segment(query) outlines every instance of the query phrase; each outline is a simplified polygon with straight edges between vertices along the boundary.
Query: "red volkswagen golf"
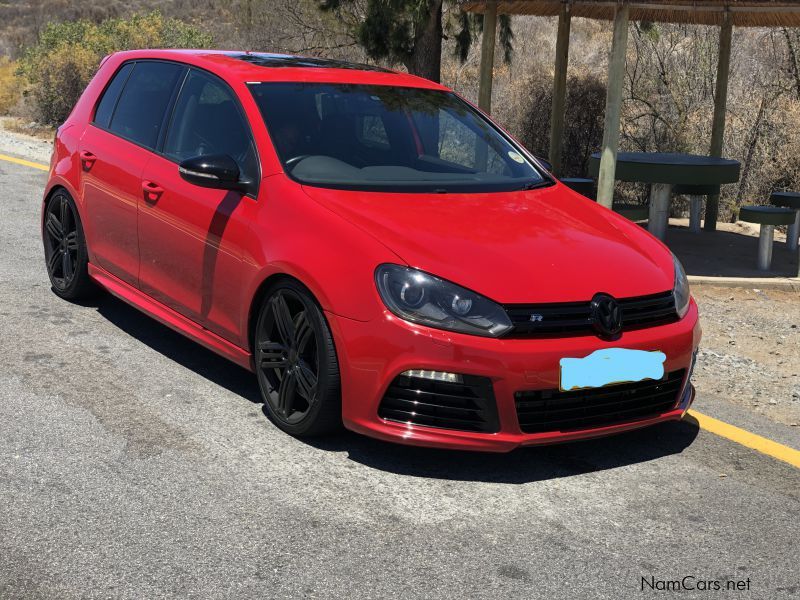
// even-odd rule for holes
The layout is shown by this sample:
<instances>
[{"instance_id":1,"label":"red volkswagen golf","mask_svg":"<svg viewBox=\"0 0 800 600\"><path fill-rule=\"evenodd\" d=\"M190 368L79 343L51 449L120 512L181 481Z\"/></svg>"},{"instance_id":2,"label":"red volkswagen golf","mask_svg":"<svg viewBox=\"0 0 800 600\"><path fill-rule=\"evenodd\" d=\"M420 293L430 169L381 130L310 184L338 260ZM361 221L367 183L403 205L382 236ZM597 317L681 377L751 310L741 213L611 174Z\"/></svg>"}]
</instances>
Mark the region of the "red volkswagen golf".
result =
<instances>
[{"instance_id":1,"label":"red volkswagen golf","mask_svg":"<svg viewBox=\"0 0 800 600\"><path fill-rule=\"evenodd\" d=\"M644 230L558 183L537 160L486 116L445 87L409 75L336 61L257 53L142 50L108 56L57 135L43 206L42 230L47 268L55 293L68 300L79 299L101 287L181 333L255 373L268 413L278 427L296 436L318 434L341 426L385 440L449 448L506 451L518 446L592 437L681 418L695 397L690 378L701 330L682 266L661 243Z\"/></svg>"}]
</instances>

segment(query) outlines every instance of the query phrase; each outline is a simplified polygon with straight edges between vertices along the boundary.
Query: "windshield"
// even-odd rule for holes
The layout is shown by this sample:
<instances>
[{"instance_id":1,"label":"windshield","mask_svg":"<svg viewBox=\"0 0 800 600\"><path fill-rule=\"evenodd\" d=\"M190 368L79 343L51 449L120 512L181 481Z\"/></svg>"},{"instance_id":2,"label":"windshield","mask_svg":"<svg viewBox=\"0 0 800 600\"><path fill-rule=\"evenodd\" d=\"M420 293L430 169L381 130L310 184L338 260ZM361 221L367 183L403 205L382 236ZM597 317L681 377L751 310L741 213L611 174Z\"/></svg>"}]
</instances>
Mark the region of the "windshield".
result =
<instances>
[{"instance_id":1,"label":"windshield","mask_svg":"<svg viewBox=\"0 0 800 600\"><path fill-rule=\"evenodd\" d=\"M412 192L476 192L522 190L550 183L507 138L468 104L452 93L423 89L368 85L270 82L249 84L286 172L298 182L316 186L349 189Z\"/></svg>"}]
</instances>

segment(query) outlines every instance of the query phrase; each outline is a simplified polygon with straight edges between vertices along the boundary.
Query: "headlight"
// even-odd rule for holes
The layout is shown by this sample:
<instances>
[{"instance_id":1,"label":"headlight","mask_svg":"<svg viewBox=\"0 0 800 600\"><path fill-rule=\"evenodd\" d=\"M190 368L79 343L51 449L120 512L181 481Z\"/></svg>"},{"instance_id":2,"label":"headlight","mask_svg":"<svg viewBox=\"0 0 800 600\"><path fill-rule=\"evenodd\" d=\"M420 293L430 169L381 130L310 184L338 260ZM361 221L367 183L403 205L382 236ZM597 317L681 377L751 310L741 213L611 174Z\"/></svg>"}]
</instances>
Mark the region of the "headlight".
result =
<instances>
[{"instance_id":1,"label":"headlight","mask_svg":"<svg viewBox=\"0 0 800 600\"><path fill-rule=\"evenodd\" d=\"M498 337L512 328L512 324L506 312L502 307L490 300L466 289L419 270L392 264L386 264L378 267L376 271L376 281L378 290L383 301L389 310L402 319L440 329L488 337Z\"/></svg>"},{"instance_id":2,"label":"headlight","mask_svg":"<svg viewBox=\"0 0 800 600\"><path fill-rule=\"evenodd\" d=\"M675 300L676 310L679 318L683 318L688 311L690 300L690 294L689 283L685 271L677 257L673 253L674 271L675 272L673 293Z\"/></svg>"}]
</instances>

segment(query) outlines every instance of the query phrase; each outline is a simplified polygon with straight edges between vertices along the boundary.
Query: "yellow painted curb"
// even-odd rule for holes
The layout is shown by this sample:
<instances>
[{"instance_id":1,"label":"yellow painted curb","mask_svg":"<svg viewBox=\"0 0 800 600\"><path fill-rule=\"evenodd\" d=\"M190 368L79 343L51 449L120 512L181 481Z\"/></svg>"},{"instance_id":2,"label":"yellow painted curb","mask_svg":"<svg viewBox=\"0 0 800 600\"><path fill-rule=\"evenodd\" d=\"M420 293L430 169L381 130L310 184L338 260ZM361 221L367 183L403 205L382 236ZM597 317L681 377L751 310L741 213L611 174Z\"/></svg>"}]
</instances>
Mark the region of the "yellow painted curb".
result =
<instances>
[{"instance_id":1,"label":"yellow painted curb","mask_svg":"<svg viewBox=\"0 0 800 600\"><path fill-rule=\"evenodd\" d=\"M689 410L688 414L696 420L701 428L722 437L730 440L781 461L788 463L796 468L800 468L800 451L794 449L758 435L713 418L693 410Z\"/></svg>"},{"instance_id":2,"label":"yellow painted curb","mask_svg":"<svg viewBox=\"0 0 800 600\"><path fill-rule=\"evenodd\" d=\"M8 155L0 154L0 160L33 168L45 171L49 171L49 166L44 164L30 161L14 157Z\"/></svg>"}]
</instances>

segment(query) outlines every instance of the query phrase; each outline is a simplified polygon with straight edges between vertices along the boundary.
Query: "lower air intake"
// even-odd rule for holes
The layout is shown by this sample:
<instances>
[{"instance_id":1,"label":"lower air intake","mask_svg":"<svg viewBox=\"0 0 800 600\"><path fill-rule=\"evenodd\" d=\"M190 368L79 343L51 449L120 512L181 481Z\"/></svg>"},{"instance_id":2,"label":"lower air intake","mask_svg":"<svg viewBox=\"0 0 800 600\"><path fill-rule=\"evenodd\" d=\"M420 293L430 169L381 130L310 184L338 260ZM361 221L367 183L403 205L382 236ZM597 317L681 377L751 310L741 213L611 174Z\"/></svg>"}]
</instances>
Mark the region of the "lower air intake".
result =
<instances>
[{"instance_id":1,"label":"lower air intake","mask_svg":"<svg viewBox=\"0 0 800 600\"><path fill-rule=\"evenodd\" d=\"M395 378L387 390L379 406L378 415L385 420L444 429L485 433L494 433L499 431L499 420L491 380L484 377L461 375L462 383L440 381L419 377L411 377L404 374Z\"/></svg>"},{"instance_id":2,"label":"lower air intake","mask_svg":"<svg viewBox=\"0 0 800 600\"><path fill-rule=\"evenodd\" d=\"M521 391L515 393L516 409L521 430L525 433L537 433L594 428L653 417L675 408L686 371L680 370L670 373L661 380L612 385L599 388L569 391L551 390Z\"/></svg>"}]
</instances>

